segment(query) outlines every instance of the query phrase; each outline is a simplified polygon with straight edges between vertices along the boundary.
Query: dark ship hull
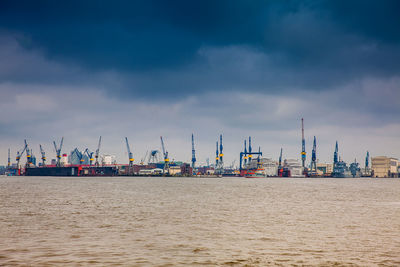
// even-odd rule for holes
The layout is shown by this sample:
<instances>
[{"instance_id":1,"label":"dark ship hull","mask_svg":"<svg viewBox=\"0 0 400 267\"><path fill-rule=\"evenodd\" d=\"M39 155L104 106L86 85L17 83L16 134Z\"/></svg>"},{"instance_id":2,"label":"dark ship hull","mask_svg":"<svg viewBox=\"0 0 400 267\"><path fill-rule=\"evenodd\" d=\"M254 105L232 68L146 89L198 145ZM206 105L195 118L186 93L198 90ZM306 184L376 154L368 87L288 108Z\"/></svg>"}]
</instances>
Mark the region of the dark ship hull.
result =
<instances>
[{"instance_id":1,"label":"dark ship hull","mask_svg":"<svg viewBox=\"0 0 400 267\"><path fill-rule=\"evenodd\" d=\"M117 175L117 171L115 167L111 167L107 166L103 167L89 167L73 166L68 167L34 167L25 169L25 175L28 176L113 176Z\"/></svg>"}]
</instances>

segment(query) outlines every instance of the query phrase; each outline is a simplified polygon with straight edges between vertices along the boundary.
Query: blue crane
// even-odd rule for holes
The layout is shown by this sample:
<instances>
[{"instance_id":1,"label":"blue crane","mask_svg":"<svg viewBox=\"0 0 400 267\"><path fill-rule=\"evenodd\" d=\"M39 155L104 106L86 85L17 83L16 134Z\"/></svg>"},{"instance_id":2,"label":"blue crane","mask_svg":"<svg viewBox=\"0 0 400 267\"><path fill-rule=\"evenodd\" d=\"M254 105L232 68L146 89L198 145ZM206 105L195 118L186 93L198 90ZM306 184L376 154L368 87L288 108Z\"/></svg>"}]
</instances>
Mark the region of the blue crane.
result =
<instances>
[{"instance_id":1,"label":"blue crane","mask_svg":"<svg viewBox=\"0 0 400 267\"><path fill-rule=\"evenodd\" d=\"M27 159L26 163L26 167L29 167L31 165L32 161L32 159L31 150L30 150L26 140L24 140L26 148L26 155Z\"/></svg>"},{"instance_id":2,"label":"blue crane","mask_svg":"<svg viewBox=\"0 0 400 267\"><path fill-rule=\"evenodd\" d=\"M7 165L9 169L11 165L10 151L10 147L8 150L8 164Z\"/></svg>"},{"instance_id":3,"label":"blue crane","mask_svg":"<svg viewBox=\"0 0 400 267\"><path fill-rule=\"evenodd\" d=\"M45 152L41 145L41 144L39 145L40 149L41 156L42 162L42 166L43 166L47 165L45 163L46 159Z\"/></svg>"},{"instance_id":4,"label":"blue crane","mask_svg":"<svg viewBox=\"0 0 400 267\"><path fill-rule=\"evenodd\" d=\"M22 152L18 151L17 152L16 160L17 162L17 168L18 170L20 166L19 165L20 160L24 152L25 152L27 148L26 141L24 147L21 151Z\"/></svg>"},{"instance_id":5,"label":"blue crane","mask_svg":"<svg viewBox=\"0 0 400 267\"><path fill-rule=\"evenodd\" d=\"M94 152L90 151L87 147L86 150L83 152L88 156L89 160L89 164L90 166L92 165L94 160L93 156Z\"/></svg>"},{"instance_id":6,"label":"blue crane","mask_svg":"<svg viewBox=\"0 0 400 267\"><path fill-rule=\"evenodd\" d=\"M129 167L131 168L133 166L133 162L134 160L132 152L131 152L129 144L128 139L126 136L125 138L127 149L129 160Z\"/></svg>"},{"instance_id":7,"label":"blue crane","mask_svg":"<svg viewBox=\"0 0 400 267\"><path fill-rule=\"evenodd\" d=\"M282 149L281 147L280 153L278 166L278 170L282 169Z\"/></svg>"},{"instance_id":8,"label":"blue crane","mask_svg":"<svg viewBox=\"0 0 400 267\"><path fill-rule=\"evenodd\" d=\"M218 144L218 140L216 143L216 160L215 169L218 167L219 161Z\"/></svg>"},{"instance_id":9,"label":"blue crane","mask_svg":"<svg viewBox=\"0 0 400 267\"><path fill-rule=\"evenodd\" d=\"M369 165L369 151L367 151L365 162L365 166L366 170L368 169Z\"/></svg>"},{"instance_id":10,"label":"blue crane","mask_svg":"<svg viewBox=\"0 0 400 267\"><path fill-rule=\"evenodd\" d=\"M220 148L219 161L221 172L223 171L223 155L224 157L223 151L222 136L222 134L220 134L220 145L219 143Z\"/></svg>"},{"instance_id":11,"label":"blue crane","mask_svg":"<svg viewBox=\"0 0 400 267\"><path fill-rule=\"evenodd\" d=\"M95 166L99 166L99 160L98 162L99 158L99 154L101 143L101 137L100 135L98 145L96 150L95 157L96 161L95 162Z\"/></svg>"},{"instance_id":12,"label":"blue crane","mask_svg":"<svg viewBox=\"0 0 400 267\"><path fill-rule=\"evenodd\" d=\"M248 154L249 164L251 162L252 158L252 149L251 142L251 138L249 135L249 143L248 150L249 156Z\"/></svg>"},{"instance_id":13,"label":"blue crane","mask_svg":"<svg viewBox=\"0 0 400 267\"><path fill-rule=\"evenodd\" d=\"M63 136L60 143L60 145L58 148L56 143L54 140L53 142L56 153L57 160L57 164L56 164L59 168L61 165L61 152L63 144Z\"/></svg>"},{"instance_id":14,"label":"blue crane","mask_svg":"<svg viewBox=\"0 0 400 267\"><path fill-rule=\"evenodd\" d=\"M248 156L247 152L246 139L244 141L244 165L248 164L247 163Z\"/></svg>"},{"instance_id":15,"label":"blue crane","mask_svg":"<svg viewBox=\"0 0 400 267\"><path fill-rule=\"evenodd\" d=\"M334 156L334 167L338 162L338 142L336 141L335 149Z\"/></svg>"},{"instance_id":16,"label":"blue crane","mask_svg":"<svg viewBox=\"0 0 400 267\"><path fill-rule=\"evenodd\" d=\"M302 167L305 168L306 155L305 146L304 129L304 121L302 117L301 121L302 125L302 150L301 155L302 163Z\"/></svg>"},{"instance_id":17,"label":"blue crane","mask_svg":"<svg viewBox=\"0 0 400 267\"><path fill-rule=\"evenodd\" d=\"M160 136L160 137L162 148L164 159L164 174L169 174L169 164L168 151L165 150L164 142L162 136Z\"/></svg>"},{"instance_id":18,"label":"blue crane","mask_svg":"<svg viewBox=\"0 0 400 267\"><path fill-rule=\"evenodd\" d=\"M316 165L316 137L314 136L313 146L312 153L311 169L311 171L316 173L317 170Z\"/></svg>"},{"instance_id":19,"label":"blue crane","mask_svg":"<svg viewBox=\"0 0 400 267\"><path fill-rule=\"evenodd\" d=\"M194 136L192 132L192 170L194 173L196 159L195 154L194 140Z\"/></svg>"}]
</instances>

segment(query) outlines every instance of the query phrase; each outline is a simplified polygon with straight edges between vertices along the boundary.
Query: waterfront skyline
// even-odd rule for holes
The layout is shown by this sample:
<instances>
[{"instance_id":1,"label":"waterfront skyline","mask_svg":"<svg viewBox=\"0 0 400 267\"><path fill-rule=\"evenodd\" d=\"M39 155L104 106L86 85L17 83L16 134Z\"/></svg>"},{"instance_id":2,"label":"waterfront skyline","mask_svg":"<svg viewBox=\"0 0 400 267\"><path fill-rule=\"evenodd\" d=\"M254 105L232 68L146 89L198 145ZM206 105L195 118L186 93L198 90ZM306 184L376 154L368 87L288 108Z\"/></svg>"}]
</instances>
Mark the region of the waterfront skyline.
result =
<instances>
[{"instance_id":1,"label":"waterfront skyline","mask_svg":"<svg viewBox=\"0 0 400 267\"><path fill-rule=\"evenodd\" d=\"M191 133L195 134L197 162L214 161L215 142L221 132L224 136L225 164L229 165L234 160L238 163L239 153L243 148L243 139L252 136L254 150L260 146L266 157L278 158L282 146L285 158L300 158L301 144L301 117L305 118L307 164L311 157L312 137L317 136L317 158L322 162L332 162L335 140L339 141L339 153L347 162L356 159L363 164L367 149L372 156L383 155L399 157L400 107L400 38L398 34L400 5L398 1L268 1L205 1L197 2L175 1L92 2L2 1L0 5L0 152L0 166L7 163L7 148L12 148L12 161L26 138L39 159L39 142L43 145L49 159L55 157L52 141L65 137L64 152L69 153L74 148L95 150L99 135L103 136L102 153L115 154L119 163L127 163L124 137L128 136L136 164L150 149L160 149L159 135L163 135L171 159L191 162Z\"/></svg>"}]
</instances>

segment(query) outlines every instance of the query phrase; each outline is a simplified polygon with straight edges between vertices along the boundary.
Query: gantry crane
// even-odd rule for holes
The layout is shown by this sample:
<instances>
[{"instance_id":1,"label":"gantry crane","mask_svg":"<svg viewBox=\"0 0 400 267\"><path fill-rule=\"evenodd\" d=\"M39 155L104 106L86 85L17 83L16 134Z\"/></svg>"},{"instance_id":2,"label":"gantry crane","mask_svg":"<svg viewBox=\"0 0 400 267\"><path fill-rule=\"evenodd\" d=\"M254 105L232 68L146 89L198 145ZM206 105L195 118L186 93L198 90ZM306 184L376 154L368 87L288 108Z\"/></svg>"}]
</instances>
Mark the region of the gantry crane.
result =
<instances>
[{"instance_id":1,"label":"gantry crane","mask_svg":"<svg viewBox=\"0 0 400 267\"><path fill-rule=\"evenodd\" d=\"M45 152L41 145L41 144L39 145L40 149L41 156L42 162L42 166L44 166L47 164L45 163L46 159Z\"/></svg>"},{"instance_id":2,"label":"gantry crane","mask_svg":"<svg viewBox=\"0 0 400 267\"><path fill-rule=\"evenodd\" d=\"M169 164L168 151L165 150L165 148L162 136L160 136L162 148L163 153L164 157L164 174L169 174Z\"/></svg>"},{"instance_id":3,"label":"gantry crane","mask_svg":"<svg viewBox=\"0 0 400 267\"><path fill-rule=\"evenodd\" d=\"M56 166L59 167L61 166L61 152L63 144L63 136L60 143L60 145L58 148L56 143L54 140L53 142L56 153L57 161Z\"/></svg>"}]
</instances>

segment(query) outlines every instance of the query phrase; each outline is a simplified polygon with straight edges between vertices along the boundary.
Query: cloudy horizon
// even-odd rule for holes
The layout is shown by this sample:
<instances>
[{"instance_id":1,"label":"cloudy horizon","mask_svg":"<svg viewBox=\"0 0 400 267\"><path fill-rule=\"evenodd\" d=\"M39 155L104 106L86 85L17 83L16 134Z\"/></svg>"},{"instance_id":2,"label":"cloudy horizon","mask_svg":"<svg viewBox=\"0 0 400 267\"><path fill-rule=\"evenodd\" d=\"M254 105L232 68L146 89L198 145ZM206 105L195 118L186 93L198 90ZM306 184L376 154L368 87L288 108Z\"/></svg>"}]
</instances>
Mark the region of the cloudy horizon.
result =
<instances>
[{"instance_id":1,"label":"cloudy horizon","mask_svg":"<svg viewBox=\"0 0 400 267\"><path fill-rule=\"evenodd\" d=\"M400 158L400 68L399 1L222 1L130 1L71 1L64 3L49 1L1 1L0 6L0 124L0 165L7 165L7 149L11 148L11 159L14 163L16 151L21 149L26 138L39 160L39 143L44 146L48 159L56 158L52 142L65 138L63 151L69 154L73 148L95 150L100 134L103 139L101 153L115 155L119 164L128 162L124 137L128 137L137 164L148 150L161 149L159 136L163 136L171 159L191 162L191 133L195 136L197 162L205 163L207 158L214 163L215 143L221 133L224 137L225 164L230 165L235 159L237 166L244 139L251 135L254 150L260 146L265 157L277 159L282 146L285 158L301 158L301 117L305 123L307 165L310 161L313 135L317 138L317 158L322 162L332 162L335 142L339 142L340 157L349 162L356 160L363 166L367 150L373 156L383 155Z\"/></svg>"}]
</instances>

